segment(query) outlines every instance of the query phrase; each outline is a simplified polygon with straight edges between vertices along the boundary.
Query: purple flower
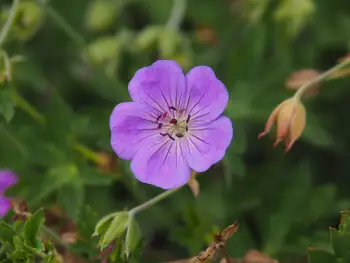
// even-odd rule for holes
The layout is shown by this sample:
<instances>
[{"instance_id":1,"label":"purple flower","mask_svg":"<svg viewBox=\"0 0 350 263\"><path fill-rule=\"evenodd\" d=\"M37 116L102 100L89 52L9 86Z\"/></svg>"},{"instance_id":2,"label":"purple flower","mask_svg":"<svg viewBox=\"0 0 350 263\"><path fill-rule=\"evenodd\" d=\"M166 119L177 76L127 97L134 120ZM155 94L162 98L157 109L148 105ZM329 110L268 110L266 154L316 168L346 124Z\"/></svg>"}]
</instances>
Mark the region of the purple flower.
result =
<instances>
[{"instance_id":1,"label":"purple flower","mask_svg":"<svg viewBox=\"0 0 350 263\"><path fill-rule=\"evenodd\" d=\"M179 65L173 61L160 60L149 66L138 70L130 82L128 89L133 102L126 102L118 104L110 117L111 143L113 149L121 159L131 160L131 170L139 181L165 189L175 188L186 184L190 177L191 169L200 172L206 171L210 166L222 159L233 137L233 131L232 124L229 118L221 116L228 102L228 93L223 83L217 79L212 69L206 66L199 66L194 68L185 76Z\"/></svg>"},{"instance_id":2,"label":"purple flower","mask_svg":"<svg viewBox=\"0 0 350 263\"><path fill-rule=\"evenodd\" d=\"M4 196L4 192L10 187L17 183L17 177L12 171L5 169L1 170L0 171L0 217L2 217L6 215L8 211L11 207L11 203L9 199L8 198Z\"/></svg>"}]
</instances>

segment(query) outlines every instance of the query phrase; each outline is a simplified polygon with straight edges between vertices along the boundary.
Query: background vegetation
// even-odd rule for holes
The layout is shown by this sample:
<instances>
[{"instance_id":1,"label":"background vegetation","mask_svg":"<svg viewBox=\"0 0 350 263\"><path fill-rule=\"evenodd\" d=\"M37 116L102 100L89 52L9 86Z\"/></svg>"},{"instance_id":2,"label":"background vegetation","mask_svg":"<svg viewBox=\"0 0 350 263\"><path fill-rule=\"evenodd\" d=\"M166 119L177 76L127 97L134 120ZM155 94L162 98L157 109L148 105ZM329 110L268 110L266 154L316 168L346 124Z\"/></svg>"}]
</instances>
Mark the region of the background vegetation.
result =
<instances>
[{"instance_id":1,"label":"background vegetation","mask_svg":"<svg viewBox=\"0 0 350 263\"><path fill-rule=\"evenodd\" d=\"M215 233L237 220L240 224L239 231L227 243L226 251L234 258L242 258L250 249L256 249L282 262L290 263L307 262L307 247L329 247L328 226L338 227L340 210L350 209L349 166L350 126L348 122L350 89L346 71L334 79L314 88L313 93L304 101L307 112L307 124L301 138L286 155L282 146L272 150L272 138L257 139L271 111L283 100L293 95L293 89L305 80L300 74L289 77L296 71L310 69L316 74L333 66L350 51L350 2L346 0L125 0L21 0L9 33L0 46L3 50L0 60L0 150L0 167L13 169L20 176L20 183L8 192L10 196L25 199L32 214L40 207L45 207L46 229L56 232L64 244L55 247L65 262L92 262L99 252L96 238L91 238L96 223L104 215L136 206L159 194L160 190L136 181L130 171L128 162L117 159L110 146L109 115L116 104L129 99L126 85L136 70L160 58L177 60L185 71L196 65L210 65L230 92L230 102L225 113L233 120L235 138L222 162L199 176L200 192L196 199L187 186L161 202L136 216L143 236L132 258L135 262L162 262L194 256L207 247ZM12 0L0 0L0 28L3 28L11 10ZM111 256L117 262L121 262L119 242Z\"/></svg>"}]
</instances>

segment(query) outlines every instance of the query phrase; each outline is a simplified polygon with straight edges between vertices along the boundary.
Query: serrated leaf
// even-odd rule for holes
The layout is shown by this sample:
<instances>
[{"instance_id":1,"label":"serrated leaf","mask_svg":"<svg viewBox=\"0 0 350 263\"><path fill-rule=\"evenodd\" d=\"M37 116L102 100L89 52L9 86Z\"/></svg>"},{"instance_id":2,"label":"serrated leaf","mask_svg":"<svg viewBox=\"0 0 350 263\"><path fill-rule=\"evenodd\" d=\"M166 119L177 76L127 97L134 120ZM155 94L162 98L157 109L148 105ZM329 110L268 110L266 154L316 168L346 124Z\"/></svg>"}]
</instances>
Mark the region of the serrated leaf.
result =
<instances>
[{"instance_id":1,"label":"serrated leaf","mask_svg":"<svg viewBox=\"0 0 350 263\"><path fill-rule=\"evenodd\" d=\"M102 240L99 244L104 247L104 246L108 245L117 238L122 235L128 226L130 216L128 212L120 212L115 216L104 235L103 236Z\"/></svg>"},{"instance_id":2,"label":"serrated leaf","mask_svg":"<svg viewBox=\"0 0 350 263\"><path fill-rule=\"evenodd\" d=\"M35 212L32 216L30 216L26 222L25 222L23 231L25 242L28 246L30 246L34 248L37 248L37 239L40 231L45 221L44 209L39 209L39 210Z\"/></svg>"},{"instance_id":3,"label":"serrated leaf","mask_svg":"<svg viewBox=\"0 0 350 263\"><path fill-rule=\"evenodd\" d=\"M4 117L7 122L11 122L10 121L14 115L15 111L15 104L11 96L11 94L9 90L4 88L5 87L0 86L0 114L4 116Z\"/></svg>"},{"instance_id":4,"label":"serrated leaf","mask_svg":"<svg viewBox=\"0 0 350 263\"><path fill-rule=\"evenodd\" d=\"M70 182L75 180L78 176L78 170L74 164L68 164L60 166L54 167L50 169L47 176L37 185L33 185L28 189L29 191L26 196L29 204L32 205L37 204L43 199L57 190L63 185Z\"/></svg>"},{"instance_id":5,"label":"serrated leaf","mask_svg":"<svg viewBox=\"0 0 350 263\"><path fill-rule=\"evenodd\" d=\"M130 217L129 222L129 223L126 235L125 244L125 252L127 256L128 258L129 256L129 254L133 252L137 246L141 238L141 231L139 226L136 220L132 217Z\"/></svg>"},{"instance_id":6,"label":"serrated leaf","mask_svg":"<svg viewBox=\"0 0 350 263\"><path fill-rule=\"evenodd\" d=\"M84 195L84 186L80 179L79 177L75 178L69 182L64 184L59 188L57 197L58 203L60 203L65 212L76 222L78 221L80 217L80 213L83 205Z\"/></svg>"},{"instance_id":7,"label":"serrated leaf","mask_svg":"<svg viewBox=\"0 0 350 263\"><path fill-rule=\"evenodd\" d=\"M310 248L309 247L308 252L309 263L337 263L337 261L336 256L325 250L314 248Z\"/></svg>"},{"instance_id":8,"label":"serrated leaf","mask_svg":"<svg viewBox=\"0 0 350 263\"><path fill-rule=\"evenodd\" d=\"M331 243L334 251L337 256L340 257L346 256L350 251L350 233L342 232L332 228L330 228L330 231Z\"/></svg>"}]
</instances>

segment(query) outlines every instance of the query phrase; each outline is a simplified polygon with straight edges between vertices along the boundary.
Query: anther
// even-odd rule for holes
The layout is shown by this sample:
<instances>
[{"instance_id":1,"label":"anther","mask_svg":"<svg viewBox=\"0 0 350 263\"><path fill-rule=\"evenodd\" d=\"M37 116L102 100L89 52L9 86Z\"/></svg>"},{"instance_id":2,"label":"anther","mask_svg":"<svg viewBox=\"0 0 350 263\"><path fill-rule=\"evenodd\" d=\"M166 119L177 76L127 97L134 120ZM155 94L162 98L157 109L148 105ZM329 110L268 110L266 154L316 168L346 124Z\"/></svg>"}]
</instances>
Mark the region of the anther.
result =
<instances>
[{"instance_id":1,"label":"anther","mask_svg":"<svg viewBox=\"0 0 350 263\"><path fill-rule=\"evenodd\" d=\"M171 106L168 108L175 111L177 111L177 109L175 107Z\"/></svg>"},{"instance_id":2,"label":"anther","mask_svg":"<svg viewBox=\"0 0 350 263\"><path fill-rule=\"evenodd\" d=\"M188 123L190 121L191 115L188 115L187 120L186 118L186 123Z\"/></svg>"},{"instance_id":3,"label":"anther","mask_svg":"<svg viewBox=\"0 0 350 263\"><path fill-rule=\"evenodd\" d=\"M166 112L162 114L161 117L163 119L167 116L167 112Z\"/></svg>"},{"instance_id":4,"label":"anther","mask_svg":"<svg viewBox=\"0 0 350 263\"><path fill-rule=\"evenodd\" d=\"M162 123L158 123L158 129L161 129L163 125Z\"/></svg>"},{"instance_id":5,"label":"anther","mask_svg":"<svg viewBox=\"0 0 350 263\"><path fill-rule=\"evenodd\" d=\"M186 132L188 132L188 126L185 127Z\"/></svg>"},{"instance_id":6,"label":"anther","mask_svg":"<svg viewBox=\"0 0 350 263\"><path fill-rule=\"evenodd\" d=\"M170 123L176 125L177 124L177 120L176 119L172 119L171 118Z\"/></svg>"},{"instance_id":7,"label":"anther","mask_svg":"<svg viewBox=\"0 0 350 263\"><path fill-rule=\"evenodd\" d=\"M168 136L170 139L175 141L175 139L168 133L160 133L160 135L164 136Z\"/></svg>"},{"instance_id":8,"label":"anther","mask_svg":"<svg viewBox=\"0 0 350 263\"><path fill-rule=\"evenodd\" d=\"M184 135L180 133L176 133L176 137L180 138L183 137L184 137Z\"/></svg>"},{"instance_id":9,"label":"anther","mask_svg":"<svg viewBox=\"0 0 350 263\"><path fill-rule=\"evenodd\" d=\"M156 120L156 123L158 123L158 122L162 116L162 114L158 116Z\"/></svg>"}]
</instances>

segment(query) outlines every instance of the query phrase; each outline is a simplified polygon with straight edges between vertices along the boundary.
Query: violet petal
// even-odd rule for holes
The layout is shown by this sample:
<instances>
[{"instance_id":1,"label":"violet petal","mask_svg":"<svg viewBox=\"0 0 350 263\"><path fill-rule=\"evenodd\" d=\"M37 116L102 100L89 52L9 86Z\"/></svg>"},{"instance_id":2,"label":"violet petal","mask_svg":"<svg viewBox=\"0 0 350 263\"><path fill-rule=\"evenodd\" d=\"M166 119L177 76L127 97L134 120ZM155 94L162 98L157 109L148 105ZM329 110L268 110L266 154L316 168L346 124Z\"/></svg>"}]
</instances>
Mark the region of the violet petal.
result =
<instances>
[{"instance_id":1,"label":"violet petal","mask_svg":"<svg viewBox=\"0 0 350 263\"><path fill-rule=\"evenodd\" d=\"M181 149L185 159L189 166L194 170L198 172L202 172L207 170L210 166L219 161L224 157L226 150L230 144L233 136L233 131L232 124L229 118L222 116L216 120L204 126L191 127L187 140L181 140Z\"/></svg>"},{"instance_id":2,"label":"violet petal","mask_svg":"<svg viewBox=\"0 0 350 263\"><path fill-rule=\"evenodd\" d=\"M154 63L137 71L132 79L129 83L129 92L133 101L144 103L156 109L161 113L169 111L170 106L179 110L184 107L186 90L185 77L181 68L175 61L159 60Z\"/></svg>"},{"instance_id":3,"label":"violet petal","mask_svg":"<svg viewBox=\"0 0 350 263\"><path fill-rule=\"evenodd\" d=\"M112 112L110 119L111 141L111 145L113 149L120 158L130 160L140 148L151 145L154 140L160 136L156 121L157 115L148 106L133 102L125 102L117 105Z\"/></svg>"},{"instance_id":4,"label":"violet petal","mask_svg":"<svg viewBox=\"0 0 350 263\"><path fill-rule=\"evenodd\" d=\"M10 170L6 169L0 169L0 195L1 195L10 187L16 184L18 179L17 178L16 174Z\"/></svg>"},{"instance_id":5,"label":"violet petal","mask_svg":"<svg viewBox=\"0 0 350 263\"><path fill-rule=\"evenodd\" d=\"M8 212L11 207L11 203L9 199L7 198L8 197L0 196L0 217L4 217Z\"/></svg>"},{"instance_id":6,"label":"violet petal","mask_svg":"<svg viewBox=\"0 0 350 263\"><path fill-rule=\"evenodd\" d=\"M187 183L190 177L191 170L185 161L179 149L179 145L174 141L165 137L163 139L153 146L140 149L134 157L131 165L131 169L138 180L144 183L150 184L165 189L170 189L182 186Z\"/></svg>"},{"instance_id":7,"label":"violet petal","mask_svg":"<svg viewBox=\"0 0 350 263\"><path fill-rule=\"evenodd\" d=\"M221 115L226 107L228 102L228 93L224 85L221 81L216 78L215 74L211 68L206 66L198 66L189 71L189 72L186 76L186 84L188 88L188 102L187 111L191 116L191 122L207 123L215 119Z\"/></svg>"}]
</instances>

